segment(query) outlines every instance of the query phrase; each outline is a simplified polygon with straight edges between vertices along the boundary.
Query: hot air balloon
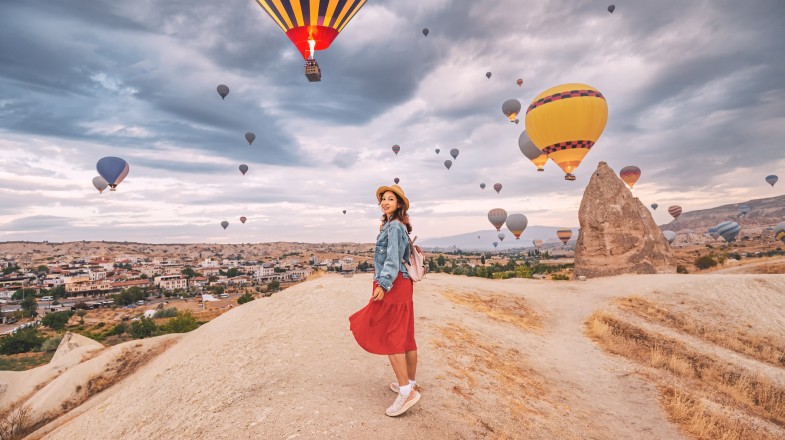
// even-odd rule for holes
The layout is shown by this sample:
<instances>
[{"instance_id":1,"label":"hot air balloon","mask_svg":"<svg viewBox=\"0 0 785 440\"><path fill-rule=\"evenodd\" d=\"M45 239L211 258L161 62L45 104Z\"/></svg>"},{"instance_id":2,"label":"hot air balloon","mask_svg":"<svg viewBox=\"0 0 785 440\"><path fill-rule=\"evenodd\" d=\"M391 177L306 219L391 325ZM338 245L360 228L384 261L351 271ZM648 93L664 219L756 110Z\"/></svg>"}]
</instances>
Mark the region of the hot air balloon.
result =
<instances>
[{"instance_id":1,"label":"hot air balloon","mask_svg":"<svg viewBox=\"0 0 785 440\"><path fill-rule=\"evenodd\" d=\"M101 193L108 187L108 183L104 178L100 176L97 176L92 179L92 182L95 188Z\"/></svg>"},{"instance_id":2,"label":"hot air balloon","mask_svg":"<svg viewBox=\"0 0 785 440\"><path fill-rule=\"evenodd\" d=\"M543 242L543 240L537 239L538 240L533 240L533 245L538 249L542 246Z\"/></svg>"},{"instance_id":3,"label":"hot air balloon","mask_svg":"<svg viewBox=\"0 0 785 440\"><path fill-rule=\"evenodd\" d=\"M484 190L486 186L485 183L481 183L480 186L481 189Z\"/></svg>"},{"instance_id":4,"label":"hot air balloon","mask_svg":"<svg viewBox=\"0 0 785 440\"><path fill-rule=\"evenodd\" d=\"M735 222L731 221L726 221L721 223L716 226L716 231L726 242L730 243L734 241L738 235L741 228L739 224Z\"/></svg>"},{"instance_id":5,"label":"hot air balloon","mask_svg":"<svg viewBox=\"0 0 785 440\"><path fill-rule=\"evenodd\" d=\"M240 172L244 175L245 175L248 170L249 169L247 165L243 164L242 163L239 167Z\"/></svg>"},{"instance_id":6,"label":"hot air balloon","mask_svg":"<svg viewBox=\"0 0 785 440\"><path fill-rule=\"evenodd\" d=\"M229 94L229 87L225 85L222 84L217 86L217 91L220 96L221 96L222 100Z\"/></svg>"},{"instance_id":7,"label":"hot air balloon","mask_svg":"<svg viewBox=\"0 0 785 440\"><path fill-rule=\"evenodd\" d=\"M492 243L494 247L495 249L498 245L498 242L494 242Z\"/></svg>"},{"instance_id":8,"label":"hot air balloon","mask_svg":"<svg viewBox=\"0 0 785 440\"><path fill-rule=\"evenodd\" d=\"M444 161L444 165L448 170L450 169L452 165L452 161L450 160L446 160Z\"/></svg>"},{"instance_id":9,"label":"hot air balloon","mask_svg":"<svg viewBox=\"0 0 785 440\"><path fill-rule=\"evenodd\" d=\"M673 205L668 208L668 210L669 214L673 216L674 220L678 218L682 212L682 210L681 206L677 205Z\"/></svg>"},{"instance_id":10,"label":"hot air balloon","mask_svg":"<svg viewBox=\"0 0 785 440\"><path fill-rule=\"evenodd\" d=\"M632 189L634 185L640 177L642 171L636 166L625 166L620 172L620 178Z\"/></svg>"},{"instance_id":11,"label":"hot air balloon","mask_svg":"<svg viewBox=\"0 0 785 440\"><path fill-rule=\"evenodd\" d=\"M716 227L711 227L713 228L708 228L707 232L711 237L716 239L718 236Z\"/></svg>"},{"instance_id":12,"label":"hot air balloon","mask_svg":"<svg viewBox=\"0 0 785 440\"><path fill-rule=\"evenodd\" d=\"M425 37L427 37L429 33L429 29L427 28L423 28L422 32Z\"/></svg>"},{"instance_id":13,"label":"hot air balloon","mask_svg":"<svg viewBox=\"0 0 785 440\"><path fill-rule=\"evenodd\" d=\"M306 61L305 68L305 74L310 82L321 81L321 73L318 64L314 58L315 51L327 49L338 35L366 2L366 0L255 0L260 5L283 31L296 47Z\"/></svg>"},{"instance_id":14,"label":"hot air balloon","mask_svg":"<svg viewBox=\"0 0 785 440\"><path fill-rule=\"evenodd\" d=\"M663 231L663 236L665 237L669 244L671 244L675 239L677 235L674 231L666 230L667 231Z\"/></svg>"},{"instance_id":15,"label":"hot air balloon","mask_svg":"<svg viewBox=\"0 0 785 440\"><path fill-rule=\"evenodd\" d=\"M783 241L785 244L785 221L783 221L775 226L774 231L776 241L777 240Z\"/></svg>"},{"instance_id":16,"label":"hot air balloon","mask_svg":"<svg viewBox=\"0 0 785 440\"><path fill-rule=\"evenodd\" d=\"M505 237L505 234L500 232L497 236L498 237L500 241L503 241Z\"/></svg>"},{"instance_id":17,"label":"hot air balloon","mask_svg":"<svg viewBox=\"0 0 785 440\"><path fill-rule=\"evenodd\" d=\"M488 79L490 79L490 78L492 74L491 72L486 72L486 74L485 74Z\"/></svg>"},{"instance_id":18,"label":"hot air balloon","mask_svg":"<svg viewBox=\"0 0 785 440\"><path fill-rule=\"evenodd\" d=\"M516 82L519 87L522 86L523 82L523 80L519 78Z\"/></svg>"},{"instance_id":19,"label":"hot air balloon","mask_svg":"<svg viewBox=\"0 0 785 440\"><path fill-rule=\"evenodd\" d=\"M400 179L396 177L395 179L394 177L394 183L397 184L400 182Z\"/></svg>"},{"instance_id":20,"label":"hot air balloon","mask_svg":"<svg viewBox=\"0 0 785 440\"><path fill-rule=\"evenodd\" d=\"M440 153L440 149L436 148L438 149L435 149L436 154L439 154Z\"/></svg>"},{"instance_id":21,"label":"hot air balloon","mask_svg":"<svg viewBox=\"0 0 785 440\"><path fill-rule=\"evenodd\" d=\"M241 216L240 219L241 223L245 224L244 223L246 222L247 218L245 216Z\"/></svg>"},{"instance_id":22,"label":"hot air balloon","mask_svg":"<svg viewBox=\"0 0 785 440\"><path fill-rule=\"evenodd\" d=\"M526 130L533 143L565 172L565 180L575 180L574 171L588 152L595 144L604 130L607 120L608 109L604 96L595 88L582 84L563 84L544 91L534 98L527 110L525 120Z\"/></svg>"},{"instance_id":23,"label":"hot air balloon","mask_svg":"<svg viewBox=\"0 0 785 440\"><path fill-rule=\"evenodd\" d=\"M127 175L129 171L129 166L127 162L119 157L103 157L97 162L96 167L99 174L107 183L110 187L110 191L116 191L116 187L120 184Z\"/></svg>"},{"instance_id":24,"label":"hot air balloon","mask_svg":"<svg viewBox=\"0 0 785 440\"><path fill-rule=\"evenodd\" d=\"M609 5L607 9L610 13L613 13L615 9L615 5Z\"/></svg>"},{"instance_id":25,"label":"hot air balloon","mask_svg":"<svg viewBox=\"0 0 785 440\"><path fill-rule=\"evenodd\" d=\"M490 210L488 214L488 219L497 230L498 232L504 224L507 218L507 212L503 209L499 208L495 208Z\"/></svg>"},{"instance_id":26,"label":"hot air balloon","mask_svg":"<svg viewBox=\"0 0 785 440\"><path fill-rule=\"evenodd\" d=\"M392 150L395 154L396 155L398 154L400 150L400 146L396 144L392 146Z\"/></svg>"},{"instance_id":27,"label":"hot air balloon","mask_svg":"<svg viewBox=\"0 0 785 440\"><path fill-rule=\"evenodd\" d=\"M778 181L778 176L774 175L770 175L765 178L766 182L770 184L773 188L774 184Z\"/></svg>"},{"instance_id":28,"label":"hot air balloon","mask_svg":"<svg viewBox=\"0 0 785 440\"><path fill-rule=\"evenodd\" d=\"M459 150L456 148L454 148L450 150L450 155L454 158L452 159L457 159L457 158L459 154Z\"/></svg>"},{"instance_id":29,"label":"hot air balloon","mask_svg":"<svg viewBox=\"0 0 785 440\"><path fill-rule=\"evenodd\" d=\"M226 229L228 227L229 223L229 222L224 220L219 224L224 228L222 229Z\"/></svg>"},{"instance_id":30,"label":"hot air balloon","mask_svg":"<svg viewBox=\"0 0 785 440\"><path fill-rule=\"evenodd\" d=\"M344 215L345 215L347 211L345 210L342 211Z\"/></svg>"},{"instance_id":31,"label":"hot air balloon","mask_svg":"<svg viewBox=\"0 0 785 440\"><path fill-rule=\"evenodd\" d=\"M507 217L506 224L507 228L512 232L516 239L520 239L520 236L526 228L528 224L528 220L526 216L522 214L512 214Z\"/></svg>"},{"instance_id":32,"label":"hot air balloon","mask_svg":"<svg viewBox=\"0 0 785 440\"><path fill-rule=\"evenodd\" d=\"M745 216L750 211L750 207L747 205L742 205L739 207L739 211L742 216Z\"/></svg>"},{"instance_id":33,"label":"hot air balloon","mask_svg":"<svg viewBox=\"0 0 785 440\"><path fill-rule=\"evenodd\" d=\"M502 184L498 183L495 183L493 187L497 194L500 193L500 192L502 188Z\"/></svg>"},{"instance_id":34,"label":"hot air balloon","mask_svg":"<svg viewBox=\"0 0 785 440\"><path fill-rule=\"evenodd\" d=\"M562 228L558 230L557 231L557 238L562 241L563 244L565 244L569 241L572 236L572 230L568 228Z\"/></svg>"},{"instance_id":35,"label":"hot air balloon","mask_svg":"<svg viewBox=\"0 0 785 440\"><path fill-rule=\"evenodd\" d=\"M516 118L513 122L517 125L518 123L519 125L520 120Z\"/></svg>"},{"instance_id":36,"label":"hot air balloon","mask_svg":"<svg viewBox=\"0 0 785 440\"><path fill-rule=\"evenodd\" d=\"M653 203L650 205L652 209L656 211L656 209L657 209L659 205L657 203Z\"/></svg>"},{"instance_id":37,"label":"hot air balloon","mask_svg":"<svg viewBox=\"0 0 785 440\"><path fill-rule=\"evenodd\" d=\"M249 145L252 145L255 139L255 133L251 132L247 132L246 134L245 132L245 138Z\"/></svg>"},{"instance_id":38,"label":"hot air balloon","mask_svg":"<svg viewBox=\"0 0 785 440\"><path fill-rule=\"evenodd\" d=\"M516 99L508 99L503 103L502 107L502 111L508 118L512 122L514 122L521 109L521 103Z\"/></svg>"},{"instance_id":39,"label":"hot air balloon","mask_svg":"<svg viewBox=\"0 0 785 440\"><path fill-rule=\"evenodd\" d=\"M548 156L535 146L529 137L525 130L519 135L518 143L520 151L537 167L538 171L544 171L543 166L548 161Z\"/></svg>"}]
</instances>

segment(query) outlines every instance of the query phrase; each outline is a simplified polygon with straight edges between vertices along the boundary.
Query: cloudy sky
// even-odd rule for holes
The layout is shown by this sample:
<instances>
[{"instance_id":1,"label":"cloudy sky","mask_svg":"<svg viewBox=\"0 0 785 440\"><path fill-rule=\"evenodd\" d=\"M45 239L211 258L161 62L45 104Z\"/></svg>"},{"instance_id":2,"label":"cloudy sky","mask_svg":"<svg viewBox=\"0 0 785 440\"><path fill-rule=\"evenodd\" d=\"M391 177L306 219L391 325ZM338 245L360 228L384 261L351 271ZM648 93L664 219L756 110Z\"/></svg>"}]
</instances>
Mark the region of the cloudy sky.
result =
<instances>
[{"instance_id":1,"label":"cloudy sky","mask_svg":"<svg viewBox=\"0 0 785 440\"><path fill-rule=\"evenodd\" d=\"M303 59L269 16L253 0L139 0L120 2L104 0L3 0L0 9L0 240L121 240L151 242L373 241L379 222L374 190L398 177L412 202L411 218L421 239L491 229L486 213L495 206L526 214L530 225L578 226L577 212L584 188L599 160L617 170L634 163L644 170L634 192L644 202L662 205L653 215L659 224L668 222L667 206L680 203L686 211L782 194L785 182L772 188L762 180L769 174L785 175L785 2L774 0L619 1L613 14L607 13L607 1L581 0L369 0L327 51L317 53L324 81L310 84L303 76ZM501 111L501 102L514 97L526 106L540 91L568 81L590 84L605 94L609 107L608 127L569 182L552 162L542 174L518 151L517 138L525 126L508 123ZM115 192L100 194L91 185L98 158L117 155L130 163L130 173ZM461 151L449 172L443 164L451 147ZM224 101L215 91L221 82L232 89ZM257 133L252 147L243 140L246 130ZM244 177L237 168L243 162L251 169ZM499 196L490 188L497 182L504 184ZM402 146L398 157L390 151L393 143ZM224 219L231 223L225 232L218 224Z\"/></svg>"}]
</instances>

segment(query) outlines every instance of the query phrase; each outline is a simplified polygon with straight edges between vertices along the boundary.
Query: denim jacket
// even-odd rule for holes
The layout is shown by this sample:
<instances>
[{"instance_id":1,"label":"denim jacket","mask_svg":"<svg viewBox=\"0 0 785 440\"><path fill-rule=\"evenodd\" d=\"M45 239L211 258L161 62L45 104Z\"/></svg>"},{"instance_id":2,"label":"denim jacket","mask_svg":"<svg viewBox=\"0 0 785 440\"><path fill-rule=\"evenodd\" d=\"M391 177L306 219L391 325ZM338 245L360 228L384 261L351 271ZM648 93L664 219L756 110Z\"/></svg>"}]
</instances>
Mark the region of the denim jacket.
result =
<instances>
[{"instance_id":1,"label":"denim jacket","mask_svg":"<svg viewBox=\"0 0 785 440\"><path fill-rule=\"evenodd\" d=\"M409 246L409 240L406 228L399 220L390 221L385 224L377 237L374 252L374 264L375 274L374 279L385 291L389 291L392 287L393 282L397 277L399 272L403 273L403 277L409 278L406 267L402 264L402 260L408 260L410 251Z\"/></svg>"}]
</instances>

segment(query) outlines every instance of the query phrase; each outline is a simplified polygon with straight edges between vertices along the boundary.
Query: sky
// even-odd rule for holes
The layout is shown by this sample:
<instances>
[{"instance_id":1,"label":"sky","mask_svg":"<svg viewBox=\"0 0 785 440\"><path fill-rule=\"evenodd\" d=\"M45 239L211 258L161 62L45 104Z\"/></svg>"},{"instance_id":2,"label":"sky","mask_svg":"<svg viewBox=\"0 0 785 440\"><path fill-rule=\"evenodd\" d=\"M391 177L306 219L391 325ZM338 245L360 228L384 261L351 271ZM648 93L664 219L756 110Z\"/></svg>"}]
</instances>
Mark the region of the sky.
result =
<instances>
[{"instance_id":1,"label":"sky","mask_svg":"<svg viewBox=\"0 0 785 440\"><path fill-rule=\"evenodd\" d=\"M303 76L303 59L278 26L254 0L136 0L128 3L102 0L3 0L0 4L0 241L25 240L37 241L108 240L159 243L213 242L217 243L374 241L380 216L374 190L398 177L411 202L410 216L417 236L429 238L493 229L486 215L494 207L526 215L530 225L575 227L583 191L599 161L605 161L617 172L626 165L638 165L643 173L633 192L644 203L661 205L652 215L659 224L668 223L667 206L679 203L685 211L783 194L785 181L771 188L763 179L768 174L785 175L785 2L774 0L618 1L613 15L607 12L608 3L590 0L368 0L327 50L316 53L324 78L311 84ZM500 110L505 99L518 98L525 108L537 94L555 85L573 82L589 84L602 92L610 108L606 128L569 183L551 161L542 174L518 150L517 139L526 126L509 122ZM115 192L98 193L91 184L97 160L115 155L129 162L130 172ZM442 165L452 147L461 151L450 170ZM223 101L216 91L217 84L228 84L231 93ZM248 130L257 135L250 147L243 137ZM499 195L492 188L494 182L504 185ZM239 164L248 164L248 174L240 174ZM390 148L396 143L402 147L397 157Z\"/></svg>"}]
</instances>

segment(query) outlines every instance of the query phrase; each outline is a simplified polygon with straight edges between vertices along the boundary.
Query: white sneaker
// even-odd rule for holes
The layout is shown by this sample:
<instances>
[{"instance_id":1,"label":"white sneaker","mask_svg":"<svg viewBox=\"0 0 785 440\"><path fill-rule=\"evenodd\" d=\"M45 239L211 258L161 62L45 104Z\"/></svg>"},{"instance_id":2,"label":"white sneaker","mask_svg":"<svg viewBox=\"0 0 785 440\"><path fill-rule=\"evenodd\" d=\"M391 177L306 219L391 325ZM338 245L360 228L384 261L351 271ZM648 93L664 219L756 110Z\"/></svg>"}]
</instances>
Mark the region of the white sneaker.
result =
<instances>
[{"instance_id":1,"label":"white sneaker","mask_svg":"<svg viewBox=\"0 0 785 440\"><path fill-rule=\"evenodd\" d=\"M386 415L391 417L395 417L400 415L404 413L410 408L418 402L420 398L420 393L413 389L408 397L404 397L403 395L399 394L393 404L385 411Z\"/></svg>"},{"instance_id":2,"label":"white sneaker","mask_svg":"<svg viewBox=\"0 0 785 440\"><path fill-rule=\"evenodd\" d=\"M390 390L396 393L399 393L399 384L395 382L391 382L389 386ZM416 384L413 388L413 390L420 391L420 387L419 384Z\"/></svg>"}]
</instances>

